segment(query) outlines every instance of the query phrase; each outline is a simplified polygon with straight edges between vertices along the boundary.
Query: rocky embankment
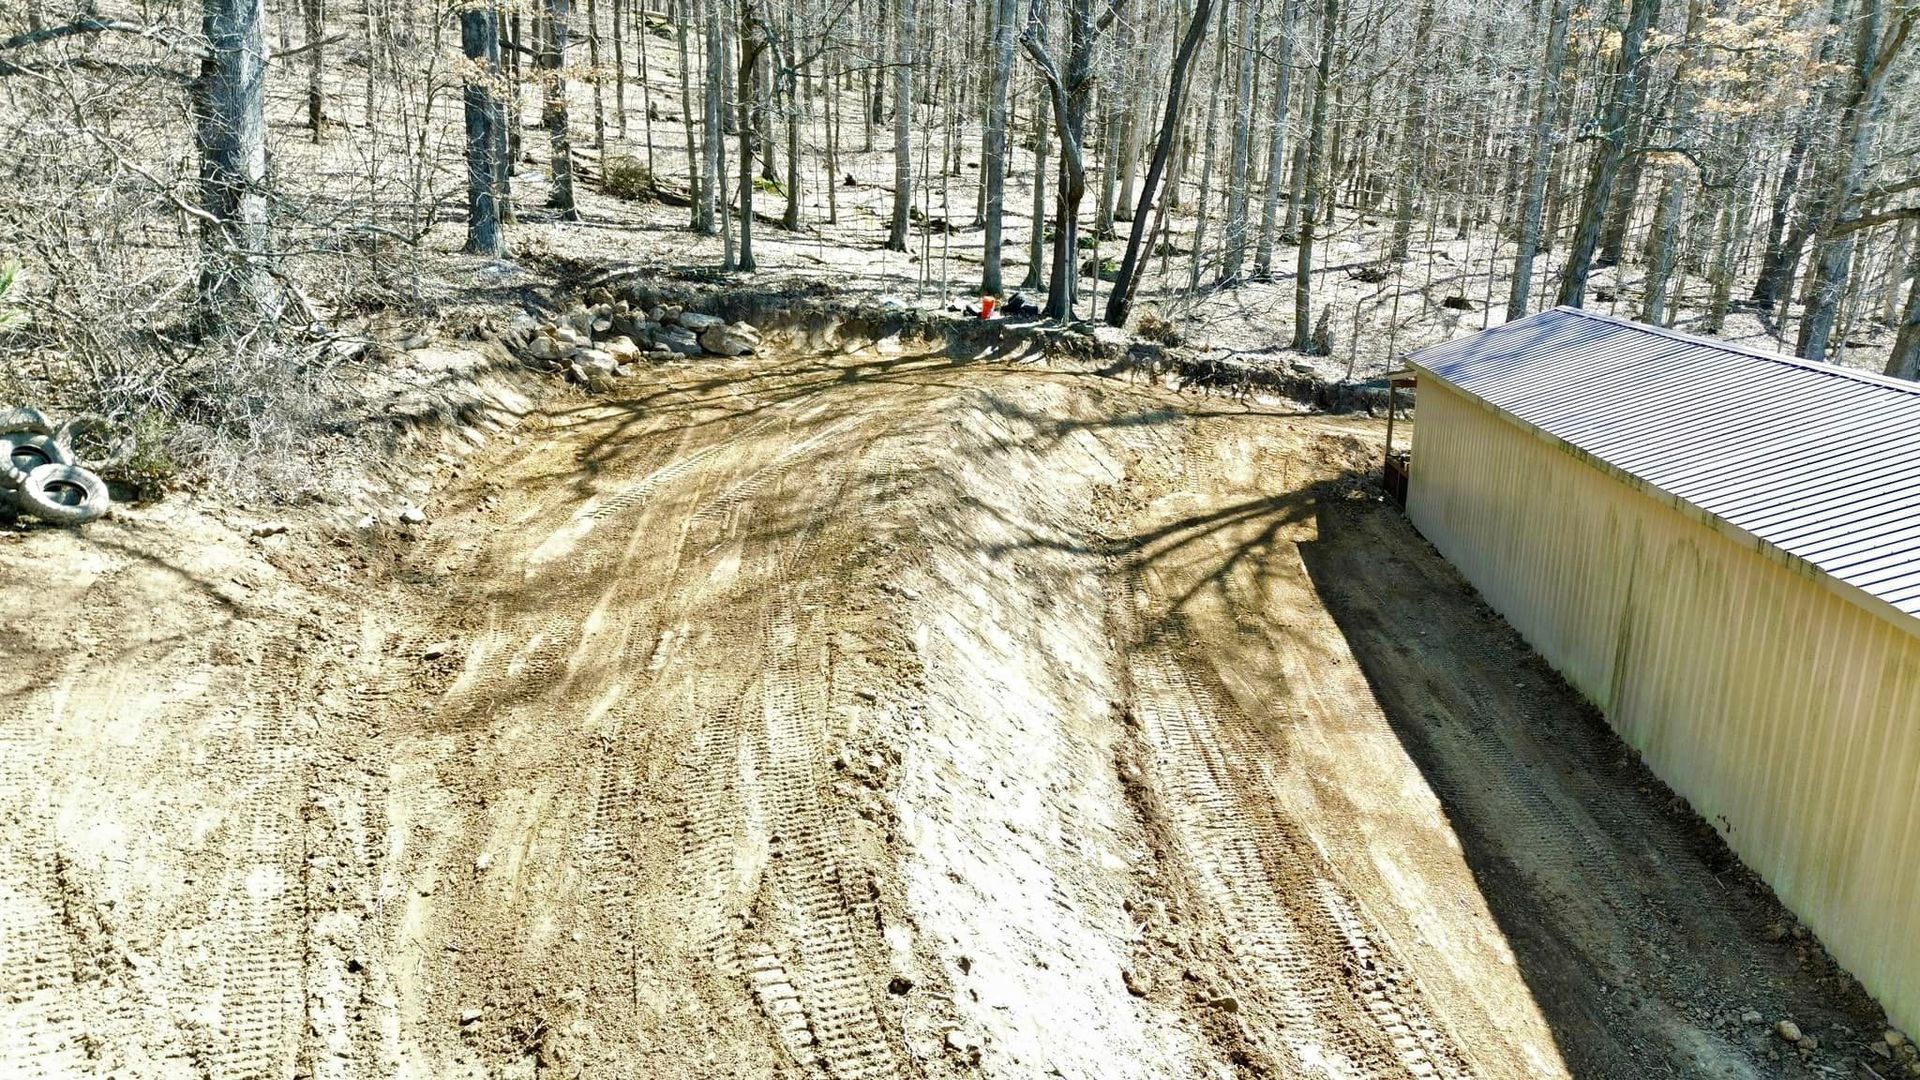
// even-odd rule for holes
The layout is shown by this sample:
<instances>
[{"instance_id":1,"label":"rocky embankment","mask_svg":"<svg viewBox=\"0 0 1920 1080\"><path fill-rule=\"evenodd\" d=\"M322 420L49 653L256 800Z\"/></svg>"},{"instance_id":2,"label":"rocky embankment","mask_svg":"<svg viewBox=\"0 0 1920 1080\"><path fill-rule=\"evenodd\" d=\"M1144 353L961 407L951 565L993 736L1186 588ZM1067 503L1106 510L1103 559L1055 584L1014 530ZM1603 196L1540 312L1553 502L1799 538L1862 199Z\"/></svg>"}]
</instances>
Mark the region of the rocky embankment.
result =
<instances>
[{"instance_id":1,"label":"rocky embankment","mask_svg":"<svg viewBox=\"0 0 1920 1080\"><path fill-rule=\"evenodd\" d=\"M654 364L703 356L736 357L760 350L762 343L809 349L845 349L887 340L936 342L955 358L1037 359L1084 364L1104 375L1135 373L1169 380L1173 386L1235 395L1274 394L1331 412L1384 413L1389 400L1385 382L1332 379L1307 365L1274 363L1219 350L1196 350L1170 339L1155 340L1084 322L1062 326L1031 317L979 319L976 315L886 304L850 303L826 291L715 290L665 283L601 279L564 310L542 316L520 315L499 338L501 344L533 367L555 372L592 391L608 390ZM1412 409L1414 393L1402 390L1392 406L1403 413Z\"/></svg>"},{"instance_id":2,"label":"rocky embankment","mask_svg":"<svg viewBox=\"0 0 1920 1080\"><path fill-rule=\"evenodd\" d=\"M704 355L731 357L753 353L760 344L760 331L748 321L729 322L718 316L685 309L675 304L640 305L621 299L572 308L545 322L527 314L516 319L501 337L502 344L533 365L564 374L573 381L592 388L605 381L633 376L646 364Z\"/></svg>"}]
</instances>

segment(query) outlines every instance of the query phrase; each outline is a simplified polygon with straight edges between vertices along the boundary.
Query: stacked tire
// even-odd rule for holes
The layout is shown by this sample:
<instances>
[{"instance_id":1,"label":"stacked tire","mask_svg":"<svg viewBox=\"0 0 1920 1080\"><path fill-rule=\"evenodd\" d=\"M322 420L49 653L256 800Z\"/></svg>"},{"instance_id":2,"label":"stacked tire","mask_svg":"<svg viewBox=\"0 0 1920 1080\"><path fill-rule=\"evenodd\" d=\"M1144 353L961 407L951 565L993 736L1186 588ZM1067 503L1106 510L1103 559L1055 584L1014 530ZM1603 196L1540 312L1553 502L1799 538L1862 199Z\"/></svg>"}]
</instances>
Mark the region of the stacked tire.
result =
<instances>
[{"instance_id":1,"label":"stacked tire","mask_svg":"<svg viewBox=\"0 0 1920 1080\"><path fill-rule=\"evenodd\" d=\"M0 498L21 511L55 525L72 526L84 524L102 516L111 505L107 486L96 471L124 464L131 453L131 443L110 422L98 417L78 417L56 427L41 411L30 408L0 408ZM84 458L79 448L83 443L90 447Z\"/></svg>"}]
</instances>

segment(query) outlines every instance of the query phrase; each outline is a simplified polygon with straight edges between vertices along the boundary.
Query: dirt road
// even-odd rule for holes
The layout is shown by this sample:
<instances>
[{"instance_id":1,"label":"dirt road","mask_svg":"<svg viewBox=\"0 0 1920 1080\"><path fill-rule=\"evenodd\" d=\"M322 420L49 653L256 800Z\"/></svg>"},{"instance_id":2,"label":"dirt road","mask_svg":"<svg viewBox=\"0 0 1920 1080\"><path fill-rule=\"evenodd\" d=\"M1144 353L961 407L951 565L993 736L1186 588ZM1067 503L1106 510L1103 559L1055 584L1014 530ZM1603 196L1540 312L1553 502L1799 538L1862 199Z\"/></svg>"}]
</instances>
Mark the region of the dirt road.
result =
<instances>
[{"instance_id":1,"label":"dirt road","mask_svg":"<svg viewBox=\"0 0 1920 1080\"><path fill-rule=\"evenodd\" d=\"M0 743L0 1072L10 1076L245 1077L1405 1077L1866 1075L1877 1014L1363 479L1379 428L1034 366L969 364L898 350L846 356L706 362L668 370L642 395L556 407L480 454L423 525L372 542L293 533L252 537L160 513L70 536L9 536L0 549L0 623L7 641ZM1773 1033L1788 1017L1821 1045L1800 1050Z\"/></svg>"}]
</instances>

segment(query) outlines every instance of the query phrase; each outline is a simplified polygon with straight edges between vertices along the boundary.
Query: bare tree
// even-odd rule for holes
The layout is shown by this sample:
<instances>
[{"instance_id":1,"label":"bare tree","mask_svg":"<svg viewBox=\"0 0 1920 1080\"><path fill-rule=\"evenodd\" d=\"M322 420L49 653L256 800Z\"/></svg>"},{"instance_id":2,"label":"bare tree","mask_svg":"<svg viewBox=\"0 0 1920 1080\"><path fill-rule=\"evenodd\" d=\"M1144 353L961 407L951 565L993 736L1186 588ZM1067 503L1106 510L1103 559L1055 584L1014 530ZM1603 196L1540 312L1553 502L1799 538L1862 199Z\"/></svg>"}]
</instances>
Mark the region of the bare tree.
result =
<instances>
[{"instance_id":1,"label":"bare tree","mask_svg":"<svg viewBox=\"0 0 1920 1080\"><path fill-rule=\"evenodd\" d=\"M1154 150L1132 222L1129 240L1105 311L1105 321L1112 326L1123 327L1128 320L1144 265L1146 239L1158 226L1149 226L1150 211L1158 204L1158 214L1163 217L1167 200L1159 197L1160 184L1166 172L1188 93L1193 58L1204 38L1211 15L1213 0L1199 0L1173 59L1164 114L1156 139Z\"/></svg>"},{"instance_id":2,"label":"bare tree","mask_svg":"<svg viewBox=\"0 0 1920 1080\"><path fill-rule=\"evenodd\" d=\"M1244 264L1247 246L1249 169L1251 160L1254 66L1255 54L1253 32L1261 5L1259 0L1239 0L1236 49L1238 60L1238 74L1235 87L1234 120L1228 190L1229 204L1224 230L1225 251L1220 280L1225 283L1237 282Z\"/></svg>"},{"instance_id":3,"label":"bare tree","mask_svg":"<svg viewBox=\"0 0 1920 1080\"><path fill-rule=\"evenodd\" d=\"M1068 41L1066 65L1063 71L1051 53L1043 0L1033 0L1027 27L1021 38L1022 46L1039 69L1047 86L1061 154L1059 183L1057 187L1053 266L1045 315L1063 321L1072 319L1077 300L1079 270L1077 257L1079 207L1085 192L1084 127L1094 79L1094 49L1101 35L1118 16L1126 0L1114 0L1096 20L1091 0L1069 0L1067 15Z\"/></svg>"},{"instance_id":4,"label":"bare tree","mask_svg":"<svg viewBox=\"0 0 1920 1080\"><path fill-rule=\"evenodd\" d=\"M887 248L905 252L907 247L913 191L912 150L912 115L914 99L914 80L913 75L915 42L918 32L917 16L918 0L895 0L899 19L896 29L896 51L894 63L895 133L894 160L895 179L893 209Z\"/></svg>"},{"instance_id":5,"label":"bare tree","mask_svg":"<svg viewBox=\"0 0 1920 1080\"><path fill-rule=\"evenodd\" d=\"M1283 189L1282 180L1288 142L1289 109L1292 85L1292 53L1300 0L1283 0L1284 5L1276 63L1276 79L1260 233L1255 258L1257 279L1270 279L1278 216L1278 206Z\"/></svg>"},{"instance_id":6,"label":"bare tree","mask_svg":"<svg viewBox=\"0 0 1920 1080\"><path fill-rule=\"evenodd\" d=\"M542 121L548 132L552 181L549 205L559 211L562 220L577 221L581 218L574 199L567 79L565 73L570 32L568 23L571 12L571 0L545 0L545 29L539 63L543 72L543 94Z\"/></svg>"},{"instance_id":7,"label":"bare tree","mask_svg":"<svg viewBox=\"0 0 1920 1080\"><path fill-rule=\"evenodd\" d=\"M1572 0L1552 0L1539 93L1529 140L1529 169L1520 211L1515 261L1509 289L1506 317L1509 321L1527 315L1535 259L1541 248L1544 205L1555 140L1554 116L1561 94Z\"/></svg>"},{"instance_id":8,"label":"bare tree","mask_svg":"<svg viewBox=\"0 0 1920 1080\"><path fill-rule=\"evenodd\" d=\"M501 61L498 15L495 8L471 5L460 12L463 52L471 64L465 89L464 110L467 140L468 192L468 224L465 251L499 258L506 252L500 218L499 182L503 171L498 156L504 145L504 111L500 103Z\"/></svg>"},{"instance_id":9,"label":"bare tree","mask_svg":"<svg viewBox=\"0 0 1920 1080\"><path fill-rule=\"evenodd\" d=\"M1405 87L1401 155L1395 190L1395 221L1387 255L1390 260L1401 261L1407 259L1416 203L1419 198L1426 153L1425 127L1429 104L1426 86L1417 77ZM1421 0L1417 14L1413 42L1413 63L1420 65L1430 62L1430 44L1435 17L1435 0Z\"/></svg>"},{"instance_id":10,"label":"bare tree","mask_svg":"<svg viewBox=\"0 0 1920 1080\"><path fill-rule=\"evenodd\" d=\"M1321 15L1319 50L1307 137L1307 155L1304 184L1305 192L1299 227L1294 299L1295 317L1293 348L1302 352L1315 352L1311 319L1311 280L1315 237L1318 223L1326 155L1328 98L1339 22L1339 0L1324 0Z\"/></svg>"},{"instance_id":11,"label":"bare tree","mask_svg":"<svg viewBox=\"0 0 1920 1080\"><path fill-rule=\"evenodd\" d=\"M1814 259L1814 281L1808 295L1798 343L1799 355L1816 360L1825 359L1854 253L1856 228L1863 211L1863 193L1886 82L1920 15L1920 8L1904 7L1890 13L1888 0L1864 0L1849 87L1841 112L1837 153L1830 171Z\"/></svg>"},{"instance_id":12,"label":"bare tree","mask_svg":"<svg viewBox=\"0 0 1920 1080\"><path fill-rule=\"evenodd\" d=\"M200 166L202 262L198 291L198 320L204 330L247 332L277 323L285 299L272 274L268 215L265 96L268 55L264 36L265 0L203 0L202 33L208 45L194 93Z\"/></svg>"},{"instance_id":13,"label":"bare tree","mask_svg":"<svg viewBox=\"0 0 1920 1080\"><path fill-rule=\"evenodd\" d=\"M992 68L987 119L983 140L983 166L985 173L984 251L981 292L991 296L1002 292L1002 250L1007 148L1008 102L1014 56L1014 25L1018 11L1017 0L994 0L995 5L990 50Z\"/></svg>"},{"instance_id":14,"label":"bare tree","mask_svg":"<svg viewBox=\"0 0 1920 1080\"><path fill-rule=\"evenodd\" d=\"M1628 153L1628 130L1638 97L1643 52L1648 31L1658 13L1659 0L1632 0L1628 20L1621 33L1614 83L1601 119L1599 141L1580 218L1563 275L1559 303L1579 308L1584 302L1587 283L1618 173Z\"/></svg>"},{"instance_id":15,"label":"bare tree","mask_svg":"<svg viewBox=\"0 0 1920 1080\"><path fill-rule=\"evenodd\" d=\"M307 103L308 123L314 143L322 141L327 120L327 101L325 77L326 40L324 0L302 0L306 41L308 74Z\"/></svg>"},{"instance_id":16,"label":"bare tree","mask_svg":"<svg viewBox=\"0 0 1920 1080\"><path fill-rule=\"evenodd\" d=\"M1906 264L1906 271L1911 278L1904 314L1900 320L1895 341L1885 371L1888 375L1911 380L1920 380L1920 232L1917 233Z\"/></svg>"},{"instance_id":17,"label":"bare tree","mask_svg":"<svg viewBox=\"0 0 1920 1080\"><path fill-rule=\"evenodd\" d=\"M702 180L696 202L696 230L712 235L720 229L720 207L723 200L721 174L724 151L723 113L724 105L723 83L725 66L724 43L720 13L721 0L700 0L702 5L703 35L705 50L705 77L702 95L703 107L702 133L704 158L701 172Z\"/></svg>"}]
</instances>

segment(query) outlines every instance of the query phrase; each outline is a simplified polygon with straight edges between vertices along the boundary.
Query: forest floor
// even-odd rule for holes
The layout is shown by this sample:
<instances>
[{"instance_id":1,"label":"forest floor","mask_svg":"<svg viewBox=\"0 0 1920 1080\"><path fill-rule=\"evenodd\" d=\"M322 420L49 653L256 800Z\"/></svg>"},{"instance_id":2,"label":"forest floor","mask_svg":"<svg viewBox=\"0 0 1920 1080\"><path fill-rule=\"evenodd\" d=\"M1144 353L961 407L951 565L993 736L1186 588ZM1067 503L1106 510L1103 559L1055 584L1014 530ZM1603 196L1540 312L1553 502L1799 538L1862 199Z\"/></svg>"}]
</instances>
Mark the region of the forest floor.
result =
<instances>
[{"instance_id":1,"label":"forest floor","mask_svg":"<svg viewBox=\"0 0 1920 1080\"><path fill-rule=\"evenodd\" d=\"M1370 479L1381 423L1187 394L1056 365L963 361L912 347L685 361L609 397L558 396L474 452L414 521L354 532L302 514L255 521L179 497L72 532L0 533L0 752L0 1073L21 1077L646 1077L1893 1076L1903 1065L1873 1056L1883 1018L1773 899L1416 534ZM1813 1038L1791 1046L1774 1032L1785 1019Z\"/></svg>"}]
</instances>

